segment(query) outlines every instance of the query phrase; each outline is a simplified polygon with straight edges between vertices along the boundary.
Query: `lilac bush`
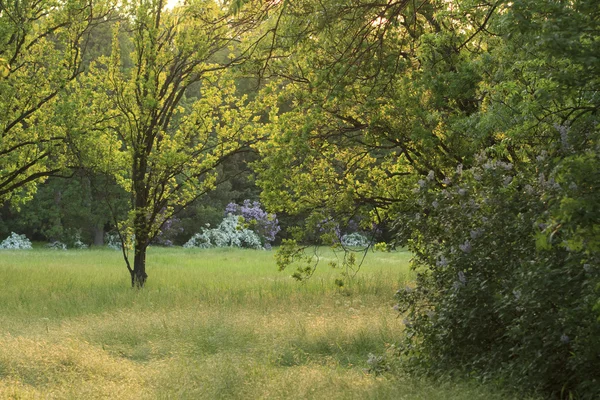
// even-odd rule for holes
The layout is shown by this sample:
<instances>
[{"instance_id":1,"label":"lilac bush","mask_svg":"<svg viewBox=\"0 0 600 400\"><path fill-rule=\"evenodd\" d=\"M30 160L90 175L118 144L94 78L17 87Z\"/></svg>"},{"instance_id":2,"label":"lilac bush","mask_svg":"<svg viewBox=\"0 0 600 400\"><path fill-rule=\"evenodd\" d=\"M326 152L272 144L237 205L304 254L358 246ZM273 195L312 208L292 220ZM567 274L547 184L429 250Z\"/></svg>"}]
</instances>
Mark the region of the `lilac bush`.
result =
<instances>
[{"instance_id":1,"label":"lilac bush","mask_svg":"<svg viewBox=\"0 0 600 400\"><path fill-rule=\"evenodd\" d=\"M275 214L269 213L263 210L261 204L257 201L252 202L247 199L240 205L232 202L227 205L225 211L225 216L232 215L238 216L243 218L242 223L249 229L257 234L265 247L269 247L271 242L275 240L276 235L281 229Z\"/></svg>"},{"instance_id":2,"label":"lilac bush","mask_svg":"<svg viewBox=\"0 0 600 400\"><path fill-rule=\"evenodd\" d=\"M173 246L173 240L178 234L183 232L183 229L180 224L180 219L176 217L172 217L167 219L159 231L156 237L152 240L152 244L162 246L169 247Z\"/></svg>"},{"instance_id":3,"label":"lilac bush","mask_svg":"<svg viewBox=\"0 0 600 400\"><path fill-rule=\"evenodd\" d=\"M598 302L600 286L600 242L597 229L600 177L597 173L600 163L598 155L572 158L578 168L548 165L541 154L537 162L516 167L504 161L491 159L482 153L471 168L459 168L440 185L432 179L420 181L415 189L415 202L412 208L400 215L396 223L398 244L408 246L414 255L412 265L417 274L416 282L410 289L397 291L397 309L405 319L406 335L401 348L411 367L432 373L464 368L471 374L490 379L506 379L503 383L556 394L572 392L600 394L596 371L600 371L600 307Z\"/></svg>"}]
</instances>

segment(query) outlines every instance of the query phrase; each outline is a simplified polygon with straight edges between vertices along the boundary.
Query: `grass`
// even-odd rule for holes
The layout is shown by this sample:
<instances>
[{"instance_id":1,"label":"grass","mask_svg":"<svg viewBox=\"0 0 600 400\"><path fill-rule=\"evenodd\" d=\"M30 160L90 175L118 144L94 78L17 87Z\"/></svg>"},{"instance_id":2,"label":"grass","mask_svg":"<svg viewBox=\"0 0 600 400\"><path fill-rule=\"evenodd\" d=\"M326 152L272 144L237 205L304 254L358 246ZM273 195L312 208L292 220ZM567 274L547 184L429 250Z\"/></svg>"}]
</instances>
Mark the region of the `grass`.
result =
<instances>
[{"instance_id":1,"label":"grass","mask_svg":"<svg viewBox=\"0 0 600 400\"><path fill-rule=\"evenodd\" d=\"M336 257L331 251L325 251L319 269L309 282L300 284L289 278L290 272L277 272L272 252L225 249L204 250L151 248L148 255L149 282L144 290L129 289L129 277L118 252L106 249L64 252L41 249L26 251L3 251L0 255L0 398L117 399L313 398L342 399L503 399L487 388L465 383L438 384L406 376L398 369L391 354L391 346L402 334L402 324L391 309L393 292L413 278L408 269L409 253L371 253L354 281L342 289L333 284L339 272L327 266L327 260ZM392 367L390 371L378 376L366 372L369 353L386 356Z\"/></svg>"}]
</instances>

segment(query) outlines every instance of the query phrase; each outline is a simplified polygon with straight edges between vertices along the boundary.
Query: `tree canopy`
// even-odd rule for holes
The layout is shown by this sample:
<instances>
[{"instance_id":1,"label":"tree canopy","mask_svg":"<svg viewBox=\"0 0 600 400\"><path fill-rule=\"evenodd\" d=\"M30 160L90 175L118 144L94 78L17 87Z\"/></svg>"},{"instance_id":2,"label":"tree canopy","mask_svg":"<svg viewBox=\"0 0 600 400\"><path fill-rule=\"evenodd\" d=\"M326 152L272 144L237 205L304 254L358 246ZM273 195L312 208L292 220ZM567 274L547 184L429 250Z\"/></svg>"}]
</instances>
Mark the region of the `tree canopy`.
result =
<instances>
[{"instance_id":1,"label":"tree canopy","mask_svg":"<svg viewBox=\"0 0 600 400\"><path fill-rule=\"evenodd\" d=\"M48 1L17 1L9 0L0 2L0 113L2 117L0 121L0 156L2 160L0 171L0 201L11 200L16 203L29 199L35 191L36 184L51 175L59 173L70 161L66 146L68 133L62 121L66 110L62 107L60 95L81 72L81 55L85 49L89 30L109 16L112 7L106 3L75 0L62 2Z\"/></svg>"}]
</instances>

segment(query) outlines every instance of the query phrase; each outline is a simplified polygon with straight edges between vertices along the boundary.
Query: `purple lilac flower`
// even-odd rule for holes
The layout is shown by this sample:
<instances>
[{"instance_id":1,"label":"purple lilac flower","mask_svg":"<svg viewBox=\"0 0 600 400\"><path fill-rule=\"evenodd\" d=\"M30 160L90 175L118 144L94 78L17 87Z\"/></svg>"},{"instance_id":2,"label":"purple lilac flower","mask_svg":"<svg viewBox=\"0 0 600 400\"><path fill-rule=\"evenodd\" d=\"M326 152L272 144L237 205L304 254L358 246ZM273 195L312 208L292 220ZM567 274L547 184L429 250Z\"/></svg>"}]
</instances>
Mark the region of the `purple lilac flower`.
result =
<instances>
[{"instance_id":1,"label":"purple lilac flower","mask_svg":"<svg viewBox=\"0 0 600 400\"><path fill-rule=\"evenodd\" d=\"M262 209L260 202L256 201L244 200L244 202L240 205L233 203L228 204L225 209L225 215L237 215L243 217L246 222L250 225L251 229L261 237L266 242L272 242L275 238L276 235L280 230L279 224L275 214L270 214Z\"/></svg>"}]
</instances>

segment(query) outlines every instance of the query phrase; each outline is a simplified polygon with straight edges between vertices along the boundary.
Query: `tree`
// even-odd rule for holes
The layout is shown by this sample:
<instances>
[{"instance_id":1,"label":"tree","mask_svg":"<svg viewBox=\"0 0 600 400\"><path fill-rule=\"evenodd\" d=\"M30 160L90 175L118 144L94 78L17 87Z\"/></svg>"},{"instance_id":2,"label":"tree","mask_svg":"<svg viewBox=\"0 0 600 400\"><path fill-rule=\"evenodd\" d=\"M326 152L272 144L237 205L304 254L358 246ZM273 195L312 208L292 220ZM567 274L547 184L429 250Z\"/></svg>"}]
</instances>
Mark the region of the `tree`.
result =
<instances>
[{"instance_id":1,"label":"tree","mask_svg":"<svg viewBox=\"0 0 600 400\"><path fill-rule=\"evenodd\" d=\"M113 215L107 204L111 204L113 211L121 218L127 214L127 206L126 193L109 177L91 174L84 171L74 171L70 178L50 177L45 182L38 185L36 192L32 199L26 203L19 206L18 210L8 204L0 211L0 219L5 221L0 228L1 233L8 234L12 231L26 234L30 238L49 241L59 241L71 247L78 239L84 243L100 246L104 244L105 227L114 224Z\"/></svg>"},{"instance_id":2,"label":"tree","mask_svg":"<svg viewBox=\"0 0 600 400\"><path fill-rule=\"evenodd\" d=\"M256 146L262 158L255 165L263 200L272 210L314 214L304 232L314 231L325 220L333 219L342 224L358 217L366 228L392 220L412 196L412 188L419 178L433 173L438 182L459 163L468 166L477 150L499 141L493 132L476 131L478 112L486 100L487 93L481 89L482 75L488 52L495 42L493 36L483 41L478 37L496 15L497 2L488 3L431 1L374 3L361 0L331 1L282 2L260 35L267 35L254 71L267 83L261 101L270 107L271 113L267 124L270 140Z\"/></svg>"},{"instance_id":3,"label":"tree","mask_svg":"<svg viewBox=\"0 0 600 400\"><path fill-rule=\"evenodd\" d=\"M66 88L79 74L82 56L86 46L86 34L90 28L102 22L110 12L110 4L95 1L73 0L63 2L47 1L24 1L2 0L0 6L0 201L12 200L15 204L29 199L35 191L35 185L51 175L58 174L68 162L65 141L68 133L61 121L60 96Z\"/></svg>"},{"instance_id":4,"label":"tree","mask_svg":"<svg viewBox=\"0 0 600 400\"><path fill-rule=\"evenodd\" d=\"M131 208L129 219L120 224L119 234L122 242L124 259L131 276L132 286L143 287L147 279L146 266L147 247L166 221L196 199L213 189L220 180L216 168L234 155L247 150L260 136L260 132L250 128L256 114L250 107L242 107L245 100L237 97L234 81L224 72L243 58L232 54L236 37L247 27L244 13L235 21L215 2L208 0L191 1L168 11L163 0L141 0L126 4L122 10L123 18L120 29L127 32L132 44L131 68L125 68L121 55L122 38L117 27L113 36L112 55L93 66L79 90L90 119L95 120L93 130L87 121L78 128L92 133L74 145L81 160L92 168L112 175L131 195ZM131 240L134 254L132 263L127 250ZM104 118L96 118L100 112Z\"/></svg>"}]
</instances>

